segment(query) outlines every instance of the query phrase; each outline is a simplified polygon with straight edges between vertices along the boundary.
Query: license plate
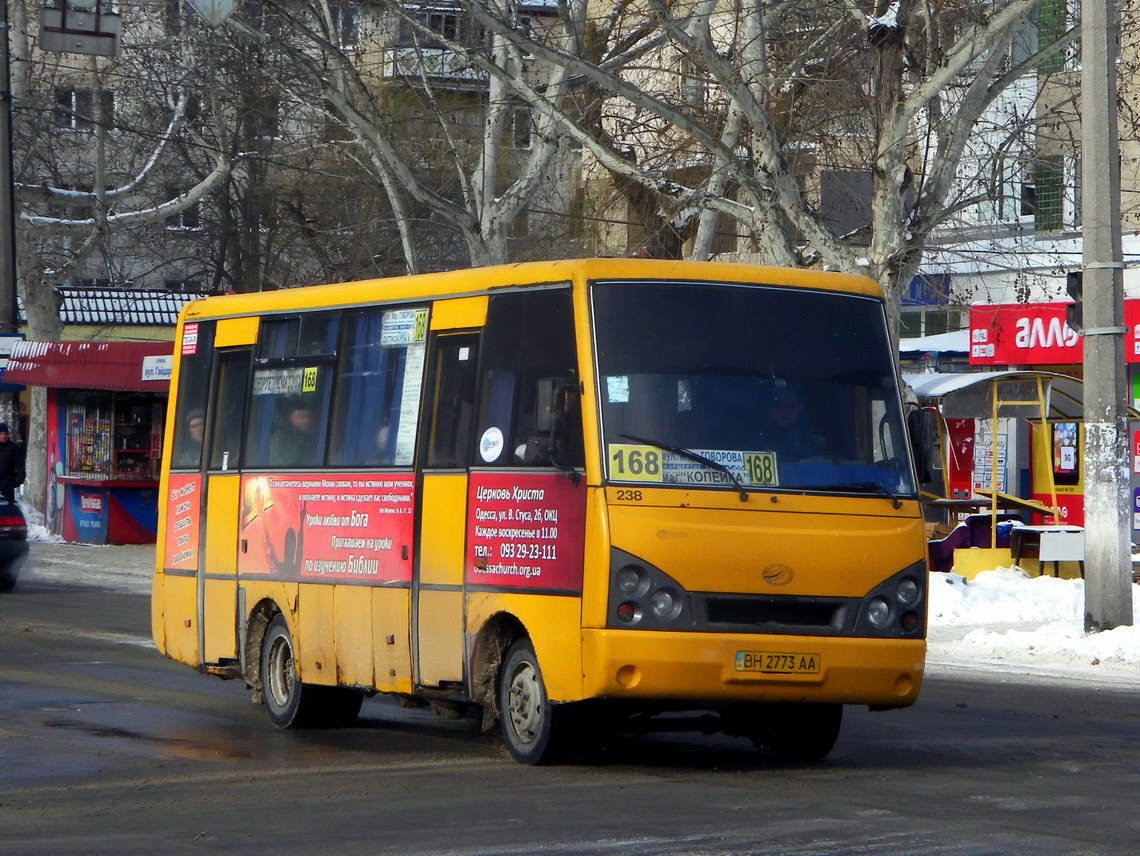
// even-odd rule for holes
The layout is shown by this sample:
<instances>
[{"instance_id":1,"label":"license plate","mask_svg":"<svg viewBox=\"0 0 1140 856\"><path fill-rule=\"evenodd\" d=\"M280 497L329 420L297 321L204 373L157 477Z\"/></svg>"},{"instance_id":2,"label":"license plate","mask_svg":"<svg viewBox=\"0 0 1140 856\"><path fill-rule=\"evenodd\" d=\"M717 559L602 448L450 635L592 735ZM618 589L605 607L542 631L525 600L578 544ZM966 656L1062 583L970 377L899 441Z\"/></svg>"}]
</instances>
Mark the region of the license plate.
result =
<instances>
[{"instance_id":1,"label":"license plate","mask_svg":"<svg viewBox=\"0 0 1140 856\"><path fill-rule=\"evenodd\" d=\"M737 651L735 666L736 671L782 674L819 674L821 666L820 654L806 653L749 651Z\"/></svg>"}]
</instances>

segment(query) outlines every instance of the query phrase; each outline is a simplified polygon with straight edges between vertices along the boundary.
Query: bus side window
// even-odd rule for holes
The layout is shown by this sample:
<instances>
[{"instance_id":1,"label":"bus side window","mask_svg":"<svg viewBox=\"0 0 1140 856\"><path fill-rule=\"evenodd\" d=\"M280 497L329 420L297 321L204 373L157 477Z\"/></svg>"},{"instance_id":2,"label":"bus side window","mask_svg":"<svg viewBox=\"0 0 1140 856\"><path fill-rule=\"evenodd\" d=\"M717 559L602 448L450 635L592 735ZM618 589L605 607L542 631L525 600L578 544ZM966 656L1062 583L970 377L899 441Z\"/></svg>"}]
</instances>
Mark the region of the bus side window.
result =
<instances>
[{"instance_id":1,"label":"bus side window","mask_svg":"<svg viewBox=\"0 0 1140 856\"><path fill-rule=\"evenodd\" d=\"M571 290L567 288L497 295L489 301L487 326L483 337L482 388L478 421L476 462L501 466L540 466L583 467L584 461ZM560 389L556 397L563 412L557 422L557 437L549 436L547 413L539 414L539 406L548 406L552 387ZM534 453L535 446L546 448L549 443L556 447L554 453Z\"/></svg>"},{"instance_id":2,"label":"bus side window","mask_svg":"<svg viewBox=\"0 0 1140 856\"><path fill-rule=\"evenodd\" d=\"M474 416L477 356L479 337L477 333L439 334L436 340L432 413L426 463L426 467L440 469L467 467L467 454L470 447Z\"/></svg>"},{"instance_id":3,"label":"bus side window","mask_svg":"<svg viewBox=\"0 0 1140 856\"><path fill-rule=\"evenodd\" d=\"M313 467L323 465L329 420L329 410L335 374L335 342L339 327L339 313L322 312L304 315L299 318L269 319L261 325L257 363L254 372L244 466L282 468Z\"/></svg>"},{"instance_id":4,"label":"bus side window","mask_svg":"<svg viewBox=\"0 0 1140 856\"><path fill-rule=\"evenodd\" d=\"M334 416L329 460L332 466L410 466L412 461L422 382L425 345L403 321L427 310L370 310L347 315L345 323L346 328Z\"/></svg>"},{"instance_id":5,"label":"bus side window","mask_svg":"<svg viewBox=\"0 0 1140 856\"><path fill-rule=\"evenodd\" d=\"M251 355L250 349L246 347L230 351L218 351L218 374L211 431L209 468L215 470L233 470L241 467L240 454L241 430L244 420Z\"/></svg>"},{"instance_id":6,"label":"bus side window","mask_svg":"<svg viewBox=\"0 0 1140 856\"><path fill-rule=\"evenodd\" d=\"M176 407L177 417L174 429L173 446L170 468L175 469L197 469L200 465L205 425L214 335L214 322L197 322L197 338L193 353L181 356Z\"/></svg>"}]
</instances>

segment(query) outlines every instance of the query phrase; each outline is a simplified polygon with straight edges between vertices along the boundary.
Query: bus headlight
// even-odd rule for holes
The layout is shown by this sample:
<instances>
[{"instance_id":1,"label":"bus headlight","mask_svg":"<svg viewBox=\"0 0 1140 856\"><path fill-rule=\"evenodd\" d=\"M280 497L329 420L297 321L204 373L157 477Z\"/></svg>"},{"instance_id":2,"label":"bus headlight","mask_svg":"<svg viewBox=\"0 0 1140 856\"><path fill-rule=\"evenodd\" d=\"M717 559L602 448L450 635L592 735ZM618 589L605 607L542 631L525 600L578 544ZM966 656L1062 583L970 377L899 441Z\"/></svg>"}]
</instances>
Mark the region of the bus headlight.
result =
<instances>
[{"instance_id":1,"label":"bus headlight","mask_svg":"<svg viewBox=\"0 0 1140 856\"><path fill-rule=\"evenodd\" d=\"M689 595L681 584L648 561L616 548L611 548L608 616L605 624L609 628L636 629L640 631L663 630L675 630L693 626L692 608Z\"/></svg>"},{"instance_id":2,"label":"bus headlight","mask_svg":"<svg viewBox=\"0 0 1140 856\"><path fill-rule=\"evenodd\" d=\"M616 583L618 588L624 596L632 598L641 598L647 591L650 584L649 576L645 569L637 565L626 565L619 570L616 576Z\"/></svg>"},{"instance_id":3,"label":"bus headlight","mask_svg":"<svg viewBox=\"0 0 1140 856\"><path fill-rule=\"evenodd\" d=\"M890 619L891 611L889 603L883 597L875 597L867 604L867 616L872 625L879 627L884 627Z\"/></svg>"},{"instance_id":4,"label":"bus headlight","mask_svg":"<svg viewBox=\"0 0 1140 856\"><path fill-rule=\"evenodd\" d=\"M916 602L919 596L919 587L917 582L911 577L905 577L898 585L896 589L896 597L903 605L910 605Z\"/></svg>"},{"instance_id":5,"label":"bus headlight","mask_svg":"<svg viewBox=\"0 0 1140 856\"><path fill-rule=\"evenodd\" d=\"M663 588L655 591L650 600L651 609L655 617L663 621L671 621L679 615L681 610L681 602L677 593L669 588Z\"/></svg>"}]
</instances>

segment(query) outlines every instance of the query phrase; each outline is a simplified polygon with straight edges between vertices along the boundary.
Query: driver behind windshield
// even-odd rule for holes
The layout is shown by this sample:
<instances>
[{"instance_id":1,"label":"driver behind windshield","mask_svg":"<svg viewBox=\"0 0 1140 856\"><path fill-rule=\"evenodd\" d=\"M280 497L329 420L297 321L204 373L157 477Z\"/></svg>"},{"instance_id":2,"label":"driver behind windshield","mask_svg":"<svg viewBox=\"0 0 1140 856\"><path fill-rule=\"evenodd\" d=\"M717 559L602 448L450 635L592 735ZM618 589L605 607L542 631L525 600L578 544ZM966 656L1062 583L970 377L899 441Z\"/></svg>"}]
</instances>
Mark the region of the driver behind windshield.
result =
<instances>
[{"instance_id":1,"label":"driver behind windshield","mask_svg":"<svg viewBox=\"0 0 1140 856\"><path fill-rule=\"evenodd\" d=\"M816 431L816 425L806 404L802 393L798 388L785 385L776 389L769 410L769 423L763 433L763 449L777 452L780 462L799 461L824 455L826 445Z\"/></svg>"}]
</instances>

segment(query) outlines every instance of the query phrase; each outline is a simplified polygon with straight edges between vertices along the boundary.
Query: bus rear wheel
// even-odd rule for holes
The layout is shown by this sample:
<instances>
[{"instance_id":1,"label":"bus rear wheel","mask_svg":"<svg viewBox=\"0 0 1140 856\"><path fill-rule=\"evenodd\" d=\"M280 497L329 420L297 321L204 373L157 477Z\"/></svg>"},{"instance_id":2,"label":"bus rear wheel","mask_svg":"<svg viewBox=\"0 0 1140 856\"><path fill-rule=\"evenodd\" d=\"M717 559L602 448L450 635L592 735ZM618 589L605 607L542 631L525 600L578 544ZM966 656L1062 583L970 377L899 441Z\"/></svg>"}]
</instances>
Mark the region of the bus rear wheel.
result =
<instances>
[{"instance_id":1,"label":"bus rear wheel","mask_svg":"<svg viewBox=\"0 0 1140 856\"><path fill-rule=\"evenodd\" d=\"M502 738L512 757L520 763L531 765L550 763L560 758L564 735L558 727L553 706L549 701L539 665L531 642L527 639L519 639L510 646L505 655L499 675L498 688L498 701Z\"/></svg>"},{"instance_id":2,"label":"bus rear wheel","mask_svg":"<svg viewBox=\"0 0 1140 856\"><path fill-rule=\"evenodd\" d=\"M778 703L765 706L759 717L759 721L750 736L755 746L770 752L781 760L797 762L819 761L830 753L838 737L842 721L843 705L836 703Z\"/></svg>"},{"instance_id":3,"label":"bus rear wheel","mask_svg":"<svg viewBox=\"0 0 1140 856\"><path fill-rule=\"evenodd\" d=\"M364 697L360 693L346 688L320 686L302 683L298 676L292 640L284 617L278 613L269 623L261 648L260 676L264 701L269 716L275 725L285 728L326 727L347 726L356 720Z\"/></svg>"}]
</instances>

